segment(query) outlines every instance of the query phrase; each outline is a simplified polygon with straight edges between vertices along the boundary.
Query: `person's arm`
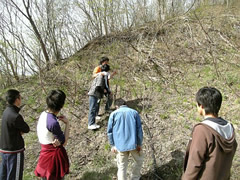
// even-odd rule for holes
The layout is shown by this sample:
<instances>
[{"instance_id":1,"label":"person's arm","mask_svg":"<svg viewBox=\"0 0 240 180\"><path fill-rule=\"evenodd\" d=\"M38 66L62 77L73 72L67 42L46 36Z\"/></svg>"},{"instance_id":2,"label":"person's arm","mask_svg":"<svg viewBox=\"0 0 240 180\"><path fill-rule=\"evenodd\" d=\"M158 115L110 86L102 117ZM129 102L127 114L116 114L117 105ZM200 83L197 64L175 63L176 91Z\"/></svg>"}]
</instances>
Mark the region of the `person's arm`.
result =
<instances>
[{"instance_id":1,"label":"person's arm","mask_svg":"<svg viewBox=\"0 0 240 180\"><path fill-rule=\"evenodd\" d=\"M24 120L22 116L19 114L15 121L15 128L19 130L21 133L21 134L26 133L27 133L31 130L30 129L28 125Z\"/></svg>"},{"instance_id":2,"label":"person's arm","mask_svg":"<svg viewBox=\"0 0 240 180\"><path fill-rule=\"evenodd\" d=\"M59 144L64 144L65 142L65 136L62 130L61 129L59 122L55 120L54 121L48 120L47 123L47 129L54 135L55 139L58 139L58 141L61 143ZM55 140L53 142L53 146L55 141Z\"/></svg>"},{"instance_id":3,"label":"person's arm","mask_svg":"<svg viewBox=\"0 0 240 180\"><path fill-rule=\"evenodd\" d=\"M95 67L95 68L93 72L92 78L94 78L98 76L100 73L103 77L104 73L101 72L101 70L100 66L99 66Z\"/></svg>"},{"instance_id":4,"label":"person's arm","mask_svg":"<svg viewBox=\"0 0 240 180\"><path fill-rule=\"evenodd\" d=\"M137 128L136 127L137 131L137 151L140 151L141 149L143 138L143 134L141 120L140 116L137 112L136 114L136 118L135 116L136 120L136 124Z\"/></svg>"},{"instance_id":5,"label":"person's arm","mask_svg":"<svg viewBox=\"0 0 240 180\"><path fill-rule=\"evenodd\" d=\"M204 126L199 125L195 127L192 136L192 141L190 147L188 160L187 164L186 169L182 177L182 180L193 180L197 179L198 176L200 171L202 171L203 165L204 160L205 162L205 155L207 151L208 144L207 142L206 133L207 133L203 127Z\"/></svg>"},{"instance_id":6,"label":"person's arm","mask_svg":"<svg viewBox=\"0 0 240 180\"><path fill-rule=\"evenodd\" d=\"M109 118L108 123L107 133L109 142L109 143L113 148L115 146L113 136L113 113L112 113Z\"/></svg>"},{"instance_id":7,"label":"person's arm","mask_svg":"<svg viewBox=\"0 0 240 180\"><path fill-rule=\"evenodd\" d=\"M114 76L118 73L115 71L111 73L108 78L109 79L113 78L113 76Z\"/></svg>"},{"instance_id":8,"label":"person's arm","mask_svg":"<svg viewBox=\"0 0 240 180\"><path fill-rule=\"evenodd\" d=\"M69 127L70 127L68 119L64 116L59 116L58 119L63 122L64 122L65 126L65 130L64 133L65 137L65 141L63 145L64 146L66 146L69 138Z\"/></svg>"}]
</instances>

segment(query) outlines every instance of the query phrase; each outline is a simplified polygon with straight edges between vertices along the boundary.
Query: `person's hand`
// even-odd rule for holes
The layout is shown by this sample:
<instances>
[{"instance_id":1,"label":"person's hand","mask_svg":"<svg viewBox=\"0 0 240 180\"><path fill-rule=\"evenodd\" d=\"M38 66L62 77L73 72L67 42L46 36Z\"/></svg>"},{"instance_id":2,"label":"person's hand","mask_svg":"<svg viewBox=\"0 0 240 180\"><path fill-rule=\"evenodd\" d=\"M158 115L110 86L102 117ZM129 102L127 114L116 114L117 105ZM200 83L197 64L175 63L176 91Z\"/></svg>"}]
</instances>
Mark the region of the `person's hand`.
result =
<instances>
[{"instance_id":1,"label":"person's hand","mask_svg":"<svg viewBox=\"0 0 240 180\"><path fill-rule=\"evenodd\" d=\"M52 143L54 147L60 146L61 144L59 140L58 139L54 139L54 141Z\"/></svg>"},{"instance_id":2,"label":"person's hand","mask_svg":"<svg viewBox=\"0 0 240 180\"><path fill-rule=\"evenodd\" d=\"M111 152L116 153L117 153L117 150L115 146L114 145L111 149Z\"/></svg>"},{"instance_id":3,"label":"person's hand","mask_svg":"<svg viewBox=\"0 0 240 180\"><path fill-rule=\"evenodd\" d=\"M141 150L141 146L138 145L136 148L136 149L139 153Z\"/></svg>"},{"instance_id":4,"label":"person's hand","mask_svg":"<svg viewBox=\"0 0 240 180\"><path fill-rule=\"evenodd\" d=\"M114 71L112 74L113 77L116 73L117 75L117 71Z\"/></svg>"},{"instance_id":5,"label":"person's hand","mask_svg":"<svg viewBox=\"0 0 240 180\"><path fill-rule=\"evenodd\" d=\"M59 121L61 121L66 124L69 122L67 118L63 115L59 115L61 116L58 116Z\"/></svg>"}]
</instances>

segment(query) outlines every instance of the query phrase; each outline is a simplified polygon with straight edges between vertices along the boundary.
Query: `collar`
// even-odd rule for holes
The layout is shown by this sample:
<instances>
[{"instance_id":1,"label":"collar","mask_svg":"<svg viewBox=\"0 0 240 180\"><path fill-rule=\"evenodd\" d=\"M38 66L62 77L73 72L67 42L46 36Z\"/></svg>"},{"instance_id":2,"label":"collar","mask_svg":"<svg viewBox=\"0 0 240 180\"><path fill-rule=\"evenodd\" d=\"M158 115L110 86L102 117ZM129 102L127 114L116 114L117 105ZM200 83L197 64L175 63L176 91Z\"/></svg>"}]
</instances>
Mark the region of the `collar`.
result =
<instances>
[{"instance_id":1,"label":"collar","mask_svg":"<svg viewBox=\"0 0 240 180\"><path fill-rule=\"evenodd\" d=\"M211 121L220 125L226 125L228 122L220 117L215 118L213 117L208 117L203 120L207 120Z\"/></svg>"},{"instance_id":2,"label":"collar","mask_svg":"<svg viewBox=\"0 0 240 180\"><path fill-rule=\"evenodd\" d=\"M14 105L8 105L7 107L14 109L18 114L20 110L20 108Z\"/></svg>"}]
</instances>

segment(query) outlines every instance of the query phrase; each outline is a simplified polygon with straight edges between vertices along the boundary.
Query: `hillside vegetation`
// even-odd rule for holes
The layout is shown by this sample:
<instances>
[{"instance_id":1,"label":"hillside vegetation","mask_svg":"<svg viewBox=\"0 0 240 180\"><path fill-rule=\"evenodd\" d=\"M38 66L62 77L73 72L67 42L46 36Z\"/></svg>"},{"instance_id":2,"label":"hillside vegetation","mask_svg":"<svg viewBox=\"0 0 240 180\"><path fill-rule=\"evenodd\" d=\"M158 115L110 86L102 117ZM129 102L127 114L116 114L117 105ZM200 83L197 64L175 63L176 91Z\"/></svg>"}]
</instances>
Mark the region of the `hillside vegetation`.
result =
<instances>
[{"instance_id":1,"label":"hillside vegetation","mask_svg":"<svg viewBox=\"0 0 240 180\"><path fill-rule=\"evenodd\" d=\"M223 95L223 101L220 116L230 121L234 125L237 135L238 144L240 144L240 111L240 50L240 5L228 8L220 6L208 7L202 7L191 13L169 19L162 24L150 23L138 28L97 38L89 43L73 56L57 65L52 65L51 71L29 79L12 87L19 89L22 93L24 106L22 110L22 114L31 127L31 132L24 135L26 144L25 159L24 179L37 179L33 172L36 165L40 149L36 133L36 125L38 117L42 111L46 108L45 101L46 94L49 90L59 88L65 91L67 95L67 102L62 111L70 120L70 139L66 148L69 156L71 165L69 174L65 179L98 180L110 180L116 175L117 169L114 155L110 151L106 132L108 116L104 114L99 122L101 126L100 130L94 131L87 130L88 102L87 92L91 81L91 74L101 56L109 56L111 69L117 70L117 74L110 82L115 99L121 97L127 100L129 106L139 111L142 119L144 132L144 142L143 149L145 153L145 158L142 172L144 180L150 179L176 180L181 178L184 154L191 132L193 125L202 120L196 111L195 94L200 87L207 86L213 86L219 89ZM240 153L238 149L233 162L231 180L237 180L240 176ZM0 106L2 110L5 102L0 98ZM1 91L2 98L7 89Z\"/></svg>"}]
</instances>

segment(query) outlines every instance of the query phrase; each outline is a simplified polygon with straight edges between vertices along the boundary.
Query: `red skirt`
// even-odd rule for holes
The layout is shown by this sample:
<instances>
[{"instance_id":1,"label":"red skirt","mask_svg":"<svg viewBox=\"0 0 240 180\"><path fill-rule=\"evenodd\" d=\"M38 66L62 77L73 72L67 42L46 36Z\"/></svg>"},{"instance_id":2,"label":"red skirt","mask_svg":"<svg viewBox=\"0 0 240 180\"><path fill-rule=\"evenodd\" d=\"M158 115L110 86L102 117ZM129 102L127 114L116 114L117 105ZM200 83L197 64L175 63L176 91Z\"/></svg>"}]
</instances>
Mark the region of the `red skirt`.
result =
<instances>
[{"instance_id":1,"label":"red skirt","mask_svg":"<svg viewBox=\"0 0 240 180\"><path fill-rule=\"evenodd\" d=\"M58 180L64 177L64 175L69 173L69 160L65 149L62 145L57 147L55 147L51 144L45 145L41 144L41 148L40 155L37 166L34 172L36 176L40 177L44 177L48 179L49 180Z\"/></svg>"}]
</instances>

